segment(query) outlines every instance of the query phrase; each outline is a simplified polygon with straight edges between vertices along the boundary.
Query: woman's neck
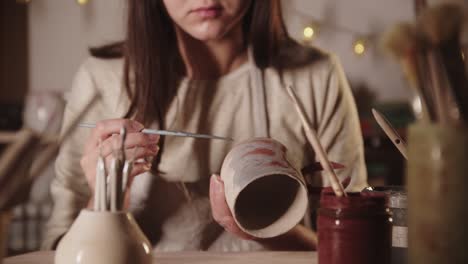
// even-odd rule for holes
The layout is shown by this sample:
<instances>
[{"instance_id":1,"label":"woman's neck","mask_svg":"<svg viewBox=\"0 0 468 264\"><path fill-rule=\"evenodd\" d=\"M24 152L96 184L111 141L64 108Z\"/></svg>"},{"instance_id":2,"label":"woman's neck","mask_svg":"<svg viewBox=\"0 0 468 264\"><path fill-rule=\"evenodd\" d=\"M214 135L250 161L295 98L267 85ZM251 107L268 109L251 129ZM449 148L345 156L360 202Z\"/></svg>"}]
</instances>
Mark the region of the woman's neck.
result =
<instances>
[{"instance_id":1,"label":"woman's neck","mask_svg":"<svg viewBox=\"0 0 468 264\"><path fill-rule=\"evenodd\" d=\"M242 28L239 26L221 39L204 42L199 40L195 39L180 29L176 29L178 41L178 45L186 70L187 77L194 79L216 79L236 69L247 61L247 50L244 43Z\"/></svg>"}]
</instances>

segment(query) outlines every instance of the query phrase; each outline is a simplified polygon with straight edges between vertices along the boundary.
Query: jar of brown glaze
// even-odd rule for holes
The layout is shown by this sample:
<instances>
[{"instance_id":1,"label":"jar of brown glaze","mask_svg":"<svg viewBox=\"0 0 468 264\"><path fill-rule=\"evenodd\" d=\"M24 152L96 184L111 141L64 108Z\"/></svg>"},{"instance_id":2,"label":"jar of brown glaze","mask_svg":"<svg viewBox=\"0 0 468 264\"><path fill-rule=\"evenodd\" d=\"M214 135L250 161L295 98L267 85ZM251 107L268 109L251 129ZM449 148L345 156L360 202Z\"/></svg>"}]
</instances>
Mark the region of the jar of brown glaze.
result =
<instances>
[{"instance_id":1,"label":"jar of brown glaze","mask_svg":"<svg viewBox=\"0 0 468 264\"><path fill-rule=\"evenodd\" d=\"M372 193L368 192L354 193L347 193L347 197L337 197L333 192L327 191L322 193L321 198L317 224L318 230L318 255L320 264L373 264L377 263L384 264L389 264L391 257L391 244L392 220L390 211L388 208L388 199L386 195L382 193Z\"/></svg>"}]
</instances>

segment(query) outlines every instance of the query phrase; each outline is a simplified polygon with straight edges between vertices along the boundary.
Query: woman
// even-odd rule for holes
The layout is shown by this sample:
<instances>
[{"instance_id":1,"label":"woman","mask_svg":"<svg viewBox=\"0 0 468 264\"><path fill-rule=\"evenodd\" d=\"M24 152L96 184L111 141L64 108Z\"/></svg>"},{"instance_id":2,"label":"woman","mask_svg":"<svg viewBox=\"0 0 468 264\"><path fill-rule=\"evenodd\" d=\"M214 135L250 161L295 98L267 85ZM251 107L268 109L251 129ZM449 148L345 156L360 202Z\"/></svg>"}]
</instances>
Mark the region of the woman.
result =
<instances>
[{"instance_id":1,"label":"woman","mask_svg":"<svg viewBox=\"0 0 468 264\"><path fill-rule=\"evenodd\" d=\"M296 155L297 165L303 167L315 163L314 153L307 141L300 122L286 93L285 85L292 85L301 99L310 119L331 159L347 166L338 173L341 179L351 175L350 188L359 189L365 186L366 182L362 142L354 101L339 64L329 55L316 49L301 47L288 36L282 20L279 0L128 0L128 24L126 40L122 43L92 50L93 57L84 62L76 76L63 122L68 123L84 105L92 92L98 90L102 96L99 102L91 108L84 121L99 123L93 131L78 129L70 140L62 146L56 165L57 176L51 187L55 205L48 227L44 248L53 248L61 236L66 232L81 208L86 207L91 198L97 157L101 141L102 152L108 162L119 139L115 136L123 125L128 131L125 149L130 156L136 146L136 157L154 161L142 163L134 168L132 174L134 178L127 205L157 250L205 250L312 249L315 242L312 230L300 224L284 235L266 240L254 239L242 232L234 222L224 200L224 186L219 176L210 174L219 172L223 159L233 145L229 142L200 140L171 137L161 138L140 133L142 127L149 127L230 136L238 142L256 136L269 136L282 142ZM327 178L315 177L314 181L328 186Z\"/></svg>"}]
</instances>

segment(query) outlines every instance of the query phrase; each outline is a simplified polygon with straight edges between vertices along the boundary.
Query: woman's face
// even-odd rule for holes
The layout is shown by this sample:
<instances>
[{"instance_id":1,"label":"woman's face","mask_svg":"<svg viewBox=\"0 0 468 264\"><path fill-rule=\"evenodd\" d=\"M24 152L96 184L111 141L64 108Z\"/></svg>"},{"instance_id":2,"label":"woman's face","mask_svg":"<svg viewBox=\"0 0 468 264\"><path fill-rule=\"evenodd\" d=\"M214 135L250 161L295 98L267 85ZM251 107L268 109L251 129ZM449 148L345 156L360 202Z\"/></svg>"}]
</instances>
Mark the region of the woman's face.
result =
<instances>
[{"instance_id":1,"label":"woman's face","mask_svg":"<svg viewBox=\"0 0 468 264\"><path fill-rule=\"evenodd\" d=\"M194 38L203 41L207 41L219 39L223 37L235 27L239 24L251 3L252 0L163 0L164 4L169 15L176 25Z\"/></svg>"}]
</instances>

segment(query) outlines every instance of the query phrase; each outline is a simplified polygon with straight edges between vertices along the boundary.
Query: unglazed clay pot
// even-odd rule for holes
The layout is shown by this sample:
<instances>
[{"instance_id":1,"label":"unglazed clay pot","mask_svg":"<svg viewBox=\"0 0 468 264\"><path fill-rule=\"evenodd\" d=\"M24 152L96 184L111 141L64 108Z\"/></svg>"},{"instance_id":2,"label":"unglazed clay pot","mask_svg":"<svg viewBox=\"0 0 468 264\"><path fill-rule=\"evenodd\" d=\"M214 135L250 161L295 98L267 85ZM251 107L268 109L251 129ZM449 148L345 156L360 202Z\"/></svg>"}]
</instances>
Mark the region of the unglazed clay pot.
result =
<instances>
[{"instance_id":1,"label":"unglazed clay pot","mask_svg":"<svg viewBox=\"0 0 468 264\"><path fill-rule=\"evenodd\" d=\"M236 222L243 231L255 237L262 238L274 237L287 232L300 222L304 215L308 205L307 190L304 179L299 169L294 167L288 159L286 147L277 141L269 138L255 138L236 145L229 153L223 163L220 176L224 182L226 199L227 203Z\"/></svg>"},{"instance_id":2,"label":"unglazed clay pot","mask_svg":"<svg viewBox=\"0 0 468 264\"><path fill-rule=\"evenodd\" d=\"M126 264L130 263L141 264L152 264L151 244L140 229L138 225L131 214L124 212L96 212L88 210L82 210L68 232L59 243L55 256L55 264L72 264L76 263L97 264Z\"/></svg>"}]
</instances>

